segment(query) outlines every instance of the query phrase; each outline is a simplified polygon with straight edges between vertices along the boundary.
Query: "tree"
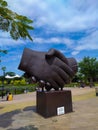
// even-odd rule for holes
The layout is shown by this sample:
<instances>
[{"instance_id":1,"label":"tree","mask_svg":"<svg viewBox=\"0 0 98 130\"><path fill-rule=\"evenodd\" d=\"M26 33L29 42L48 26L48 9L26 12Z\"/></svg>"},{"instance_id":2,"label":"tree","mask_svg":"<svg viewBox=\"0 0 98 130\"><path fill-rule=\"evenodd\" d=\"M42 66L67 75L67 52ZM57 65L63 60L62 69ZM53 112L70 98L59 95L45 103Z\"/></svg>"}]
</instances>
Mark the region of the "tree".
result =
<instances>
[{"instance_id":1,"label":"tree","mask_svg":"<svg viewBox=\"0 0 98 130\"><path fill-rule=\"evenodd\" d=\"M28 37L31 41L32 39L32 38L29 33L28 31L31 30L35 29L29 24L31 24L34 22L25 16L20 15L7 8L8 7L8 3L4 0L0 0L0 30L5 31L10 33L10 35L14 40L18 40L20 38L26 39ZM2 53L7 54L7 50L2 50L0 47L0 63L1 61L1 55Z\"/></svg>"},{"instance_id":2,"label":"tree","mask_svg":"<svg viewBox=\"0 0 98 130\"><path fill-rule=\"evenodd\" d=\"M90 83L91 88L93 84L93 79L97 77L98 75L98 60L97 62L96 58L84 57L83 59L79 64L79 70L80 74L84 75L86 80L88 80Z\"/></svg>"},{"instance_id":3,"label":"tree","mask_svg":"<svg viewBox=\"0 0 98 130\"><path fill-rule=\"evenodd\" d=\"M31 41L32 39L32 38L29 33L28 31L31 30L35 29L31 26L29 25L33 23L34 22L25 16L20 15L7 8L8 6L7 2L4 0L0 0L0 30L4 31L9 32L12 38L16 40L18 40L20 38L26 39L28 37Z\"/></svg>"},{"instance_id":4,"label":"tree","mask_svg":"<svg viewBox=\"0 0 98 130\"><path fill-rule=\"evenodd\" d=\"M4 74L5 74L6 67L3 67L1 68Z\"/></svg>"},{"instance_id":5,"label":"tree","mask_svg":"<svg viewBox=\"0 0 98 130\"><path fill-rule=\"evenodd\" d=\"M15 76L16 75L15 72L6 72L6 74L4 75Z\"/></svg>"},{"instance_id":6,"label":"tree","mask_svg":"<svg viewBox=\"0 0 98 130\"><path fill-rule=\"evenodd\" d=\"M3 81L4 83L4 81L6 68L4 65L1 69L3 72L3 78L4 76Z\"/></svg>"},{"instance_id":7,"label":"tree","mask_svg":"<svg viewBox=\"0 0 98 130\"><path fill-rule=\"evenodd\" d=\"M4 53L2 54L7 54L7 50L4 50L0 49L0 63L1 61L1 54Z\"/></svg>"}]
</instances>

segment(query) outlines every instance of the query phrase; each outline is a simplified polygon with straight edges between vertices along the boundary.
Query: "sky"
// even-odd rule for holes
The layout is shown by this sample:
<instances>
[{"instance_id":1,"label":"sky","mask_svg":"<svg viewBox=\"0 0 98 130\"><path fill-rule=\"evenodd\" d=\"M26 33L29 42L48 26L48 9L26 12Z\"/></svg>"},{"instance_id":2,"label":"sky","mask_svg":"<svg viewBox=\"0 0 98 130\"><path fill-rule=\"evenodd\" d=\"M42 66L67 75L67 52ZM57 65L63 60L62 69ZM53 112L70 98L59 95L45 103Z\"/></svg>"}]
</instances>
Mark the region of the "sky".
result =
<instances>
[{"instance_id":1,"label":"sky","mask_svg":"<svg viewBox=\"0 0 98 130\"><path fill-rule=\"evenodd\" d=\"M15 12L20 13L18 14L24 15L33 20L33 24L34 30L29 32L33 39L33 42L28 39L26 40L20 39L16 41L12 39L8 33L0 31L0 48L8 50L8 54L6 55L2 55L1 58L2 62L1 63L1 67L6 66L6 72L14 72L17 74L21 75L25 72L18 70L18 66L20 62L23 51L25 47L30 48L33 50L41 51L45 51L46 52L51 48L57 49L67 57L73 57L79 62L86 56L92 57L96 57L98 60L98 0L27 0L6 0L8 3L8 7ZM0 69L0 75L2 75L2 71Z\"/></svg>"}]
</instances>

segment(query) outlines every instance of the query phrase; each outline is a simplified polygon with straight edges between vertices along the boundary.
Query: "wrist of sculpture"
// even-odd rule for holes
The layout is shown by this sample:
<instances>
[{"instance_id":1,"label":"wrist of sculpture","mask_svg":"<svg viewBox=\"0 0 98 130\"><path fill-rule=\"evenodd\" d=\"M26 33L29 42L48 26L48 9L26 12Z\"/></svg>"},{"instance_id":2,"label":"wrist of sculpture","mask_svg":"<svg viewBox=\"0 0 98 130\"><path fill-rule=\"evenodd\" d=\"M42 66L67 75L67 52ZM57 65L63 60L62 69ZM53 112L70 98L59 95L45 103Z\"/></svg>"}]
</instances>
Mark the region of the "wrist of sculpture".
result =
<instances>
[{"instance_id":1,"label":"wrist of sculpture","mask_svg":"<svg viewBox=\"0 0 98 130\"><path fill-rule=\"evenodd\" d=\"M28 66L30 66L30 62L32 59L35 59L33 60L33 62L36 62L34 61L35 60L38 60L39 55L43 55L41 53L43 52L38 52L33 50L33 52L31 49L27 48L25 48L23 52L23 53L20 64L19 63L18 69L25 71L25 72L28 71Z\"/></svg>"}]
</instances>

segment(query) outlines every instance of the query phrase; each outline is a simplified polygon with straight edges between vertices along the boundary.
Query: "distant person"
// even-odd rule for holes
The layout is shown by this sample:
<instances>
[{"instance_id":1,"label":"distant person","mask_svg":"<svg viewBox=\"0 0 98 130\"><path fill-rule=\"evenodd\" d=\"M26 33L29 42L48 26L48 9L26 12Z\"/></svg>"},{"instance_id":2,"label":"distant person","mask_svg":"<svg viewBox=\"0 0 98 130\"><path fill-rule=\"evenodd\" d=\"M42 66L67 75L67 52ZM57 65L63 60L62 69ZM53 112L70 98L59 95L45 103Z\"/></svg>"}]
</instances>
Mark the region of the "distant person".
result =
<instances>
[{"instance_id":1,"label":"distant person","mask_svg":"<svg viewBox=\"0 0 98 130\"><path fill-rule=\"evenodd\" d=\"M8 93L7 97L7 101L9 101L13 100L13 96L12 93Z\"/></svg>"}]
</instances>

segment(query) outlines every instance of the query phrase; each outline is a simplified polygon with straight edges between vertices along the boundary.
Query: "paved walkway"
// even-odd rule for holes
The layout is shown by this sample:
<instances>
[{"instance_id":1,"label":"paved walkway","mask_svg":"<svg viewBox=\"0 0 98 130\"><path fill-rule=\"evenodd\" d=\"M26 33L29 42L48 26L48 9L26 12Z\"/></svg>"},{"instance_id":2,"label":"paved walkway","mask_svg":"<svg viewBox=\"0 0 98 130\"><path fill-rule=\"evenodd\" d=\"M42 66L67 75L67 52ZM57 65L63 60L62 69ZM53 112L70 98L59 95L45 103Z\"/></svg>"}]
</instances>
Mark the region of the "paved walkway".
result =
<instances>
[{"instance_id":1,"label":"paved walkway","mask_svg":"<svg viewBox=\"0 0 98 130\"><path fill-rule=\"evenodd\" d=\"M95 97L83 100L77 101L73 101L73 108L74 112L70 112L72 113L62 115L49 118L46 119L36 113L36 110L35 105L27 106L22 109L17 109L10 112L7 112L0 115L0 130L98 130L98 97L95 96ZM77 88L76 90L75 89L71 92L75 94L74 92L75 90L79 95L84 93L82 93L82 92L87 89L80 89L80 92ZM2 107L4 106L4 102L1 102L0 107L1 111L3 109ZM89 89L88 91L94 91L90 89ZM20 97L18 97L14 100L18 99ZM10 101L9 103L11 103ZM26 95L25 96L26 98Z\"/></svg>"}]
</instances>

